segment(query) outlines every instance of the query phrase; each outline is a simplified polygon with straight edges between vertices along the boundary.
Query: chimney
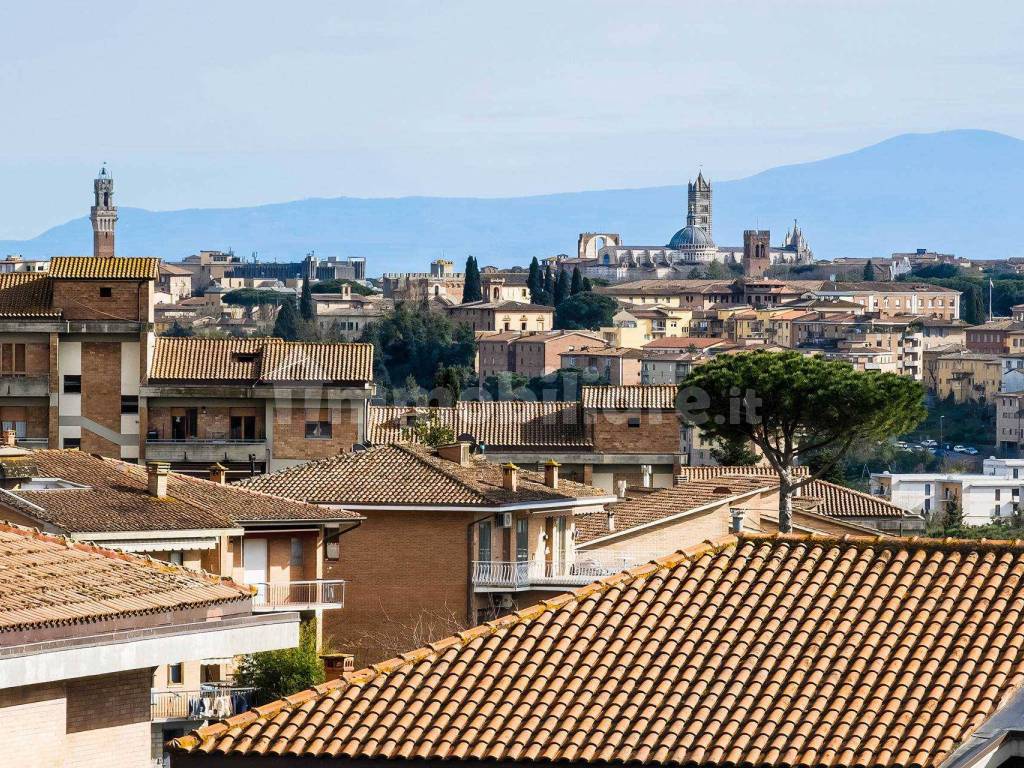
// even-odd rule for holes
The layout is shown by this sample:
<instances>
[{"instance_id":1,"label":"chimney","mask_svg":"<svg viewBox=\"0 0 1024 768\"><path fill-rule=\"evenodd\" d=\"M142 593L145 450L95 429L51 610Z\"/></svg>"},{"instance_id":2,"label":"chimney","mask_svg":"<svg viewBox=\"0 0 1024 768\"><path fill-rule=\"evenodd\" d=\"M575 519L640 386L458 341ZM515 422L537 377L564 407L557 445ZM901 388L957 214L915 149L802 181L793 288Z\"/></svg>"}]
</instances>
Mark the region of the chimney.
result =
<instances>
[{"instance_id":1,"label":"chimney","mask_svg":"<svg viewBox=\"0 0 1024 768\"><path fill-rule=\"evenodd\" d=\"M615 515L614 508L610 506L606 508L607 522L607 528L608 532L613 532L616 530L615 519Z\"/></svg>"},{"instance_id":2,"label":"chimney","mask_svg":"<svg viewBox=\"0 0 1024 768\"><path fill-rule=\"evenodd\" d=\"M502 465L502 473L503 489L514 492L518 491L518 476L519 468L512 462Z\"/></svg>"},{"instance_id":3,"label":"chimney","mask_svg":"<svg viewBox=\"0 0 1024 768\"><path fill-rule=\"evenodd\" d=\"M2 430L2 445L5 447L16 447L16 431L12 429Z\"/></svg>"},{"instance_id":4,"label":"chimney","mask_svg":"<svg viewBox=\"0 0 1024 768\"><path fill-rule=\"evenodd\" d=\"M730 507L731 523L731 533L740 533L743 527L744 511L742 508L734 507Z\"/></svg>"},{"instance_id":5,"label":"chimney","mask_svg":"<svg viewBox=\"0 0 1024 768\"><path fill-rule=\"evenodd\" d=\"M559 469L560 465L555 459L548 459L550 460L544 464L544 478L545 485L553 489L557 489L559 484Z\"/></svg>"},{"instance_id":6,"label":"chimney","mask_svg":"<svg viewBox=\"0 0 1024 768\"><path fill-rule=\"evenodd\" d=\"M615 484L616 490L616 495L621 499L626 499L627 481L625 480L618 480Z\"/></svg>"},{"instance_id":7,"label":"chimney","mask_svg":"<svg viewBox=\"0 0 1024 768\"><path fill-rule=\"evenodd\" d=\"M642 476L642 484L644 488L650 488L652 485L652 476L653 470L651 465L646 464L641 466Z\"/></svg>"},{"instance_id":8,"label":"chimney","mask_svg":"<svg viewBox=\"0 0 1024 768\"><path fill-rule=\"evenodd\" d=\"M169 469L169 464L165 462L155 461L151 461L146 463L148 482L148 494L156 498L165 498L167 495L167 489Z\"/></svg>"},{"instance_id":9,"label":"chimney","mask_svg":"<svg viewBox=\"0 0 1024 768\"><path fill-rule=\"evenodd\" d=\"M209 481L222 485L226 484L226 468L218 462L209 467Z\"/></svg>"},{"instance_id":10,"label":"chimney","mask_svg":"<svg viewBox=\"0 0 1024 768\"><path fill-rule=\"evenodd\" d=\"M469 442L462 441L454 443L438 446L436 450L439 457L448 461L464 466L468 465L469 461L471 447Z\"/></svg>"}]
</instances>

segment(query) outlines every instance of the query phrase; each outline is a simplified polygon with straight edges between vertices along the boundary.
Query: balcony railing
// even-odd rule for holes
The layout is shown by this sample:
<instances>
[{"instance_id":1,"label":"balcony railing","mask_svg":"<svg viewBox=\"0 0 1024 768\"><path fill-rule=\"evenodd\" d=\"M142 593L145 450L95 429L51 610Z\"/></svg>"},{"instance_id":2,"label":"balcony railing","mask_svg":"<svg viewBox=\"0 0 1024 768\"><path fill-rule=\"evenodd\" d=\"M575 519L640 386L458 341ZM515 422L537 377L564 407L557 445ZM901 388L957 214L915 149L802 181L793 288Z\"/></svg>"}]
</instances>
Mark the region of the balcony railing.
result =
<instances>
[{"instance_id":1,"label":"balcony railing","mask_svg":"<svg viewBox=\"0 0 1024 768\"><path fill-rule=\"evenodd\" d=\"M581 586L651 558L628 554L613 554L595 558L586 553L579 553L576 562L570 563L542 562L473 561L473 584L480 588L517 590L548 586Z\"/></svg>"},{"instance_id":2,"label":"balcony railing","mask_svg":"<svg viewBox=\"0 0 1024 768\"><path fill-rule=\"evenodd\" d=\"M253 612L294 611L322 609L336 609L344 607L345 589L345 580L312 580L281 582L256 582L251 584L257 591L253 598Z\"/></svg>"},{"instance_id":3,"label":"balcony railing","mask_svg":"<svg viewBox=\"0 0 1024 768\"><path fill-rule=\"evenodd\" d=\"M199 439L195 438L179 439L159 439L150 435L146 441L146 454L148 459L181 462L210 462L219 461L242 462L248 461L249 455L255 453L262 460L266 445L265 438L261 436L249 439L235 439L223 437Z\"/></svg>"},{"instance_id":4,"label":"balcony railing","mask_svg":"<svg viewBox=\"0 0 1024 768\"><path fill-rule=\"evenodd\" d=\"M151 691L151 717L152 721L177 720L206 720L221 719L245 712L255 704L254 698L255 688L214 685L204 685L197 689L186 690L182 689Z\"/></svg>"}]
</instances>

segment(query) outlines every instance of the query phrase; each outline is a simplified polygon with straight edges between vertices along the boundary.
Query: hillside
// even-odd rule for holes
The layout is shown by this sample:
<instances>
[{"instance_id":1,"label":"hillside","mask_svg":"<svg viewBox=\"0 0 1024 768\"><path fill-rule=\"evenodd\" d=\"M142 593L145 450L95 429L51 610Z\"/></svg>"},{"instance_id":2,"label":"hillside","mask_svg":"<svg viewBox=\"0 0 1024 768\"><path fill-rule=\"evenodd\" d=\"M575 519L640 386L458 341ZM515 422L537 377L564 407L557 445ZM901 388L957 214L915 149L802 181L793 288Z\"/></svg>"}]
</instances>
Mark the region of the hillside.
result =
<instances>
[{"instance_id":1,"label":"hillside","mask_svg":"<svg viewBox=\"0 0 1024 768\"><path fill-rule=\"evenodd\" d=\"M353 198L311 199L249 208L157 211L121 207L117 251L126 255L155 255L174 260L201 249L228 249L246 255L255 250L265 259L295 260L311 249L322 255L361 255L369 258L369 273L424 269L429 261L443 254L458 262L471 252L484 264L508 265L559 252L573 253L578 231L620 231L626 244L665 244L684 219L686 190L684 185L571 193L515 198ZM714 189L714 237L720 245L740 244L744 227L770 226L776 243L794 218L798 218L818 258L886 255L892 251L926 247L976 258L996 258L1024 254L1017 226L1024 210L1024 141L987 131L964 130L930 134L905 134L851 153L807 163L777 167L744 179L716 182L710 168ZM17 253L32 257L90 252L92 238L86 217L53 228L28 241L0 241L0 254Z\"/></svg>"}]
</instances>

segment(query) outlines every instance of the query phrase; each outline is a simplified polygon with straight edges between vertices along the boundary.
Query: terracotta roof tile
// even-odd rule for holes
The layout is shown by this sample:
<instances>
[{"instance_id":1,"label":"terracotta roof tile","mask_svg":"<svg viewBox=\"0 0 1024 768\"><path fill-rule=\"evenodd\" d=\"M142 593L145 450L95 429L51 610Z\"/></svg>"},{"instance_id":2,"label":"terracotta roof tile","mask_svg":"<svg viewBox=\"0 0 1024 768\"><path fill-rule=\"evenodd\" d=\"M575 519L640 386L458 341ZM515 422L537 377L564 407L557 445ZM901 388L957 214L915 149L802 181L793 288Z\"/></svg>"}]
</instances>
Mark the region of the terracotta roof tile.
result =
<instances>
[{"instance_id":1,"label":"terracotta roof tile","mask_svg":"<svg viewBox=\"0 0 1024 768\"><path fill-rule=\"evenodd\" d=\"M59 317L60 313L52 308L52 283L45 273L0 273L0 317Z\"/></svg>"},{"instance_id":2,"label":"terracotta roof tile","mask_svg":"<svg viewBox=\"0 0 1024 768\"><path fill-rule=\"evenodd\" d=\"M534 501L564 501L576 498L607 496L601 490L567 480L560 481L558 490L550 488L543 483L543 474L520 469L518 490L514 492L503 489L501 465L473 456L466 466L440 458L432 448L412 444L379 445L362 452L343 454L240 481L238 485L278 496L325 504L376 505L458 505L473 506Z\"/></svg>"},{"instance_id":3,"label":"terracotta roof tile","mask_svg":"<svg viewBox=\"0 0 1024 768\"><path fill-rule=\"evenodd\" d=\"M16 507L41 523L51 525L71 534L136 531L175 531L237 528L241 523L282 520L362 519L358 514L342 510L329 510L309 504L270 496L247 489L172 473L168 477L168 495L162 499L149 495L146 467L95 456L75 450L38 450L27 457L35 466L34 476L64 479L84 487L64 489L0 491L0 503ZM19 507L17 501L27 502L30 507Z\"/></svg>"},{"instance_id":4,"label":"terracotta roof tile","mask_svg":"<svg viewBox=\"0 0 1024 768\"><path fill-rule=\"evenodd\" d=\"M1024 683L1024 619L1017 607L1024 598L1024 544L789 535L744 537L706 544L585 588L560 601L550 601L514 614L515 619L434 646L405 660L352 674L334 686L270 704L225 723L211 724L173 742L173 749L218 755L339 757L383 761L412 759L707 766L935 767Z\"/></svg>"},{"instance_id":5,"label":"terracotta roof tile","mask_svg":"<svg viewBox=\"0 0 1024 768\"><path fill-rule=\"evenodd\" d=\"M53 279L109 279L156 280L159 276L159 259L150 257L124 257L102 258L83 256L63 256L51 258L49 274Z\"/></svg>"},{"instance_id":6,"label":"terracotta roof tile","mask_svg":"<svg viewBox=\"0 0 1024 768\"><path fill-rule=\"evenodd\" d=\"M699 481L726 476L755 475L762 475L774 478L777 476L775 471L771 466L761 465L740 466L734 465L709 465L705 466L686 466L682 467L676 477L676 483L682 483L692 481ZM804 478L808 473L807 467L796 466L793 471L795 476Z\"/></svg>"},{"instance_id":7,"label":"terracotta roof tile","mask_svg":"<svg viewBox=\"0 0 1024 768\"><path fill-rule=\"evenodd\" d=\"M250 599L250 589L226 579L145 558L46 535L33 530L0 522L0 594L4 595L0 608L0 634L46 626L86 623L116 617L164 611L171 609Z\"/></svg>"},{"instance_id":8,"label":"terracotta roof tile","mask_svg":"<svg viewBox=\"0 0 1024 768\"><path fill-rule=\"evenodd\" d=\"M370 344L288 342L275 338L235 339L212 339L157 337L151 378L153 382L170 381L208 380L277 383L300 381L363 383L373 379L373 348Z\"/></svg>"},{"instance_id":9,"label":"terracotta roof tile","mask_svg":"<svg viewBox=\"0 0 1024 768\"><path fill-rule=\"evenodd\" d=\"M649 410L675 410L678 388L674 385L623 385L619 386L582 386L581 398L584 409Z\"/></svg>"},{"instance_id":10,"label":"terracotta roof tile","mask_svg":"<svg viewBox=\"0 0 1024 768\"><path fill-rule=\"evenodd\" d=\"M436 415L439 421L452 429L456 437L467 433L490 449L513 448L546 449L592 449L592 442L587 438L578 403L573 402L467 401L450 408L415 408L399 406L370 406L368 433L370 443L385 444L414 441L410 435L407 426L409 420L424 419Z\"/></svg>"}]
</instances>

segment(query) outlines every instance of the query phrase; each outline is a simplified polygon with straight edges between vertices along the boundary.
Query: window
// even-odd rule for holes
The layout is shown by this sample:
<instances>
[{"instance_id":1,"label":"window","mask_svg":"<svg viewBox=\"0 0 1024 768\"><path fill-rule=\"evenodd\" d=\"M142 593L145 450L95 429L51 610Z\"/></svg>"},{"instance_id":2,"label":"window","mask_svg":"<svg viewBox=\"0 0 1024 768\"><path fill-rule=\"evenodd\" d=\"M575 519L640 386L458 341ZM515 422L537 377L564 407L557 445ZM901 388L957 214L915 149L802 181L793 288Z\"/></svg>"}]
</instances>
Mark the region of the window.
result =
<instances>
[{"instance_id":1,"label":"window","mask_svg":"<svg viewBox=\"0 0 1024 768\"><path fill-rule=\"evenodd\" d=\"M528 528L529 522L527 517L521 517L516 520L515 536L516 538L516 558L517 562L526 562L529 558Z\"/></svg>"},{"instance_id":2,"label":"window","mask_svg":"<svg viewBox=\"0 0 1024 768\"><path fill-rule=\"evenodd\" d=\"M628 417L627 424L628 428L639 428L641 424L641 421L639 417Z\"/></svg>"},{"instance_id":3,"label":"window","mask_svg":"<svg viewBox=\"0 0 1024 768\"><path fill-rule=\"evenodd\" d=\"M99 294L101 298L112 298L112 288L108 286L104 286L99 288Z\"/></svg>"},{"instance_id":4,"label":"window","mask_svg":"<svg viewBox=\"0 0 1024 768\"><path fill-rule=\"evenodd\" d=\"M994 492L994 497L995 501L1000 501L1001 497L1001 493L1000 489L996 489Z\"/></svg>"},{"instance_id":5,"label":"window","mask_svg":"<svg viewBox=\"0 0 1024 768\"><path fill-rule=\"evenodd\" d=\"M183 551L172 551L168 553L168 562L175 564L180 566L183 565Z\"/></svg>"},{"instance_id":6,"label":"window","mask_svg":"<svg viewBox=\"0 0 1024 768\"><path fill-rule=\"evenodd\" d=\"M300 567L303 565L303 542L301 538L297 537L291 537L290 544L290 565Z\"/></svg>"},{"instance_id":7,"label":"window","mask_svg":"<svg viewBox=\"0 0 1024 768\"><path fill-rule=\"evenodd\" d=\"M24 343L5 343L0 346L0 374L8 376L21 376L25 375L26 369L26 347Z\"/></svg>"},{"instance_id":8,"label":"window","mask_svg":"<svg viewBox=\"0 0 1024 768\"><path fill-rule=\"evenodd\" d=\"M183 685L183 664L179 662L180 663L168 665L168 685Z\"/></svg>"},{"instance_id":9,"label":"window","mask_svg":"<svg viewBox=\"0 0 1024 768\"><path fill-rule=\"evenodd\" d=\"M64 389L64 393L69 394L75 393L80 394L82 390L81 383L81 375L66 375L63 377Z\"/></svg>"},{"instance_id":10,"label":"window","mask_svg":"<svg viewBox=\"0 0 1024 768\"><path fill-rule=\"evenodd\" d=\"M66 449L79 449L81 446L81 438L77 438L65 437L62 442L62 447Z\"/></svg>"},{"instance_id":11,"label":"window","mask_svg":"<svg viewBox=\"0 0 1024 768\"><path fill-rule=\"evenodd\" d=\"M927 483L926 482L924 492L926 496L930 496L931 494L931 484Z\"/></svg>"},{"instance_id":12,"label":"window","mask_svg":"<svg viewBox=\"0 0 1024 768\"><path fill-rule=\"evenodd\" d=\"M197 436L198 420L198 409L194 408L171 408L171 440L182 440L195 439Z\"/></svg>"},{"instance_id":13,"label":"window","mask_svg":"<svg viewBox=\"0 0 1024 768\"><path fill-rule=\"evenodd\" d=\"M483 562L490 562L492 558L492 520L485 520L479 524L478 559Z\"/></svg>"},{"instance_id":14,"label":"window","mask_svg":"<svg viewBox=\"0 0 1024 768\"><path fill-rule=\"evenodd\" d=\"M305 439L330 439L332 436L332 425L330 421L307 421L305 424Z\"/></svg>"},{"instance_id":15,"label":"window","mask_svg":"<svg viewBox=\"0 0 1024 768\"><path fill-rule=\"evenodd\" d=\"M931 512L931 500L930 498L926 498L924 502L924 511L926 514Z\"/></svg>"},{"instance_id":16,"label":"window","mask_svg":"<svg viewBox=\"0 0 1024 768\"><path fill-rule=\"evenodd\" d=\"M257 362L257 353L245 352L237 352L232 355L235 362L248 364Z\"/></svg>"},{"instance_id":17,"label":"window","mask_svg":"<svg viewBox=\"0 0 1024 768\"><path fill-rule=\"evenodd\" d=\"M139 401L138 396L129 395L121 396L121 414L139 414Z\"/></svg>"},{"instance_id":18,"label":"window","mask_svg":"<svg viewBox=\"0 0 1024 768\"><path fill-rule=\"evenodd\" d=\"M233 440L256 440L256 416L253 414L234 414L230 416L230 438Z\"/></svg>"}]
</instances>

